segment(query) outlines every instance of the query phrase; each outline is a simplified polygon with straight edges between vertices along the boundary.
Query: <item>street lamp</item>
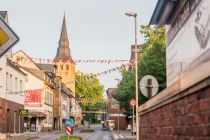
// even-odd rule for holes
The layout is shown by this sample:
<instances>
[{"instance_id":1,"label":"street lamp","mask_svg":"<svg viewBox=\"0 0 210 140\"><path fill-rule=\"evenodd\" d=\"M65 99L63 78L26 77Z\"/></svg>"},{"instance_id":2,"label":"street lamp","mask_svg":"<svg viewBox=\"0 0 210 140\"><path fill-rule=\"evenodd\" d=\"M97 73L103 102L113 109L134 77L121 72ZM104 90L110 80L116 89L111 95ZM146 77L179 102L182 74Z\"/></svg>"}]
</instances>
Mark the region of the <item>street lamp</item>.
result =
<instances>
[{"instance_id":1,"label":"street lamp","mask_svg":"<svg viewBox=\"0 0 210 140\"><path fill-rule=\"evenodd\" d=\"M133 12L127 12L124 14L130 17L134 17L134 21L135 37L135 82L136 86L135 84L136 90L136 96L135 94L136 98L136 140L139 140L139 124L138 119L139 121L138 110L138 73L137 58L137 22L136 17L137 19L137 14Z\"/></svg>"},{"instance_id":2,"label":"street lamp","mask_svg":"<svg viewBox=\"0 0 210 140\"><path fill-rule=\"evenodd\" d=\"M118 101L118 135L120 133L119 128L119 118L120 106ZM120 83L120 79L116 79L118 78L114 79L118 81L118 86Z\"/></svg>"}]
</instances>

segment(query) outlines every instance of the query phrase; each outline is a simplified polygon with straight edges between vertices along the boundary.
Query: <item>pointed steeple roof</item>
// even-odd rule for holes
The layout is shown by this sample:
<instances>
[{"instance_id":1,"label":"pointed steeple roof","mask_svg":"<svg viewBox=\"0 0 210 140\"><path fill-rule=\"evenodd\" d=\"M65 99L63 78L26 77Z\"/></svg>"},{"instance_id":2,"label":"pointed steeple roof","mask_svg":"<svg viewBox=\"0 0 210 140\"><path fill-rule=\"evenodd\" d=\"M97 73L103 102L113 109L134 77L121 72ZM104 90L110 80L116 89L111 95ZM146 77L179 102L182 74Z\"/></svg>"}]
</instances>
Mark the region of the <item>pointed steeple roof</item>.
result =
<instances>
[{"instance_id":1,"label":"pointed steeple roof","mask_svg":"<svg viewBox=\"0 0 210 140\"><path fill-rule=\"evenodd\" d=\"M64 15L62 27L61 34L60 33L59 47L57 49L57 54L55 58L57 60L72 60L70 52L68 37L67 32L66 22L65 15Z\"/></svg>"}]
</instances>

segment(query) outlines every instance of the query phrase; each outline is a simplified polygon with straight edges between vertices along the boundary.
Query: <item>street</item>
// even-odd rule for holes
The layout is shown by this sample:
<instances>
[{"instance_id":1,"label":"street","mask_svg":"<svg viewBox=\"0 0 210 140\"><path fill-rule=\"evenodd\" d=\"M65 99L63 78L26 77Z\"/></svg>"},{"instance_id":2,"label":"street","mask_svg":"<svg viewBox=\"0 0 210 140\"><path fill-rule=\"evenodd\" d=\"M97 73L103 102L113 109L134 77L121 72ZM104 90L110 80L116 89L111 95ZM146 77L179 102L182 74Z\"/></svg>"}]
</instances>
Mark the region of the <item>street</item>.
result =
<instances>
[{"instance_id":1,"label":"street","mask_svg":"<svg viewBox=\"0 0 210 140\"><path fill-rule=\"evenodd\" d=\"M112 133L113 132L107 131L101 131L101 125L94 125L90 127L96 131L93 133L92 133L84 138L84 140L113 140Z\"/></svg>"},{"instance_id":2,"label":"street","mask_svg":"<svg viewBox=\"0 0 210 140\"><path fill-rule=\"evenodd\" d=\"M82 140L102 140L100 139L105 140L113 140L112 133L113 132L107 131L101 131L101 125L99 124L95 125L91 125L90 128L95 130L95 132L91 133L80 133L79 130L81 128L75 128L74 133L74 135L80 136L84 139ZM63 132L57 132L47 135L41 136L37 138L33 139L36 140L57 140L55 139L61 136L64 136L65 135L65 131L61 131Z\"/></svg>"}]
</instances>

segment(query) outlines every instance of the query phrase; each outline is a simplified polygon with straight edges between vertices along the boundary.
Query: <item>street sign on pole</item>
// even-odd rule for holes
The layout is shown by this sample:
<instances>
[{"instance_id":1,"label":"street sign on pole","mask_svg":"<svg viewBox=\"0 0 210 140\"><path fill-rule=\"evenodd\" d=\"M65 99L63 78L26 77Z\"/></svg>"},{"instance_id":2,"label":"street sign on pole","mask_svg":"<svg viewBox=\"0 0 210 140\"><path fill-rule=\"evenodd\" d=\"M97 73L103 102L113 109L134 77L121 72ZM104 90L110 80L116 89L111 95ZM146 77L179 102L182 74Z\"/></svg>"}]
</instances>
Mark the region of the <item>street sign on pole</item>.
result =
<instances>
[{"instance_id":1,"label":"street sign on pole","mask_svg":"<svg viewBox=\"0 0 210 140\"><path fill-rule=\"evenodd\" d=\"M130 102L130 106L136 106L136 101L137 100L133 99L131 100L130 100L129 104Z\"/></svg>"},{"instance_id":2,"label":"street sign on pole","mask_svg":"<svg viewBox=\"0 0 210 140\"><path fill-rule=\"evenodd\" d=\"M72 126L74 123L73 119L69 118L68 119L67 118L65 122L66 126Z\"/></svg>"},{"instance_id":3,"label":"street sign on pole","mask_svg":"<svg viewBox=\"0 0 210 140\"><path fill-rule=\"evenodd\" d=\"M158 82L155 77L154 77L150 75L145 75L147 76L144 76L141 80L139 84L141 92L145 97L149 97L150 98L155 95L157 94L158 90Z\"/></svg>"},{"instance_id":4,"label":"street sign on pole","mask_svg":"<svg viewBox=\"0 0 210 140\"><path fill-rule=\"evenodd\" d=\"M68 140L70 140L69 134L70 136L72 132L71 127L67 126L66 129L66 135L68 136Z\"/></svg>"},{"instance_id":5,"label":"street sign on pole","mask_svg":"<svg viewBox=\"0 0 210 140\"><path fill-rule=\"evenodd\" d=\"M19 38L18 37L14 32L9 26L1 17L0 15L0 57L8 51L13 45L19 41Z\"/></svg>"}]
</instances>

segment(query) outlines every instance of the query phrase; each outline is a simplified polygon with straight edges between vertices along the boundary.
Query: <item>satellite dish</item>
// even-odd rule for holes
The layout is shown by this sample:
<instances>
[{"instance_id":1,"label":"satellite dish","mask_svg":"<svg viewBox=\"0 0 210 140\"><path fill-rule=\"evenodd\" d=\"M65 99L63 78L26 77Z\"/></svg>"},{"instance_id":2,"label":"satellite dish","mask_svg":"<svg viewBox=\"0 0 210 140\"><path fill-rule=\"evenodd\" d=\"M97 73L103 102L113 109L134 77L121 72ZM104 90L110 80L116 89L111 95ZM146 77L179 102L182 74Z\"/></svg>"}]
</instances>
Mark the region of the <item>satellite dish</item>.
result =
<instances>
[{"instance_id":1,"label":"satellite dish","mask_svg":"<svg viewBox=\"0 0 210 140\"><path fill-rule=\"evenodd\" d=\"M158 90L158 83L155 77L154 77L150 75L145 75L147 76L144 76L141 80L139 84L140 88L140 89L142 93L145 97L149 97L149 98L157 94Z\"/></svg>"}]
</instances>

